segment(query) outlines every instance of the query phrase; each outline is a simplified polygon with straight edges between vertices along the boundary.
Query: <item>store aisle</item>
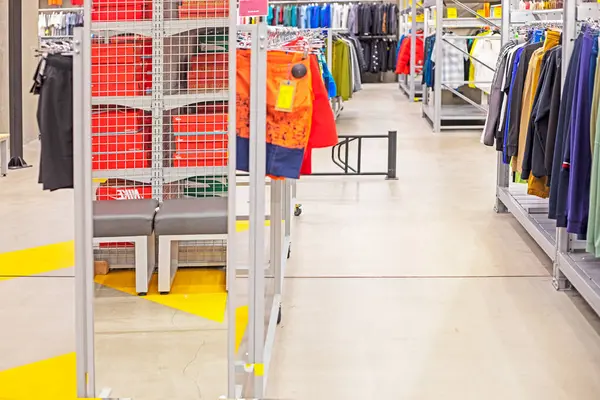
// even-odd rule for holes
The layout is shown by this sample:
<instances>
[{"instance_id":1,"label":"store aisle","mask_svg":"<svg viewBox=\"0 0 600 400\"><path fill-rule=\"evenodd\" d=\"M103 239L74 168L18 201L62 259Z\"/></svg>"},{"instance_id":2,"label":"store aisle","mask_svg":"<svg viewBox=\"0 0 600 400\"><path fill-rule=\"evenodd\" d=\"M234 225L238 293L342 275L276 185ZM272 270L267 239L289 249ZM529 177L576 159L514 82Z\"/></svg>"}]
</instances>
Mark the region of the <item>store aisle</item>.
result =
<instances>
[{"instance_id":1,"label":"store aisle","mask_svg":"<svg viewBox=\"0 0 600 400\"><path fill-rule=\"evenodd\" d=\"M600 322L577 296L556 292L551 286L550 261L510 215L494 214L495 154L480 144L477 132L433 134L420 115L420 104L410 104L394 85L369 85L345 106L339 124L342 133L383 133L388 130L399 131L398 159L399 181L384 181L380 178L309 178L299 184L298 195L305 212L296 220L293 255L287 274L284 312L270 375L268 399L366 399L377 398L419 400L436 399L596 399L600 389ZM367 146L368 161L376 167L385 160L385 143ZM329 160L325 152L320 160L325 167Z\"/></svg>"}]
</instances>

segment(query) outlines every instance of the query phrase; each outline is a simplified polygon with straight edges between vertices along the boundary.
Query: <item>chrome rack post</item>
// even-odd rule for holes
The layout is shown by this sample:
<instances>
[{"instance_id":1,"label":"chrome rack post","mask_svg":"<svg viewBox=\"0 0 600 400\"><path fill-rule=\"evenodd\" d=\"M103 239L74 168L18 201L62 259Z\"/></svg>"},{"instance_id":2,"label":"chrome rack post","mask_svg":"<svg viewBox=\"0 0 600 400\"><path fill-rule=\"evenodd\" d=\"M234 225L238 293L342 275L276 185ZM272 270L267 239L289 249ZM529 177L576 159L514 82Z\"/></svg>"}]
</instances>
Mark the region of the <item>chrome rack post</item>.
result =
<instances>
[{"instance_id":1,"label":"chrome rack post","mask_svg":"<svg viewBox=\"0 0 600 400\"><path fill-rule=\"evenodd\" d=\"M74 28L73 84L73 130L74 180L75 240L75 278L76 368L77 396L81 398L95 397L94 330L93 228L92 199L91 123L91 86L89 80L91 75L90 42L90 31L89 12L85 12L85 28ZM89 11L89 5L85 5Z\"/></svg>"},{"instance_id":2,"label":"chrome rack post","mask_svg":"<svg viewBox=\"0 0 600 400\"><path fill-rule=\"evenodd\" d=\"M436 5L436 27L435 55L437 62L437 66L435 69L435 80L434 85L435 89L433 94L434 98L433 127L433 131L437 133L441 131L441 121L442 117L441 113L442 109L442 84L441 86L442 76L443 52L443 19L444 7L443 0L437 0Z\"/></svg>"},{"instance_id":3,"label":"chrome rack post","mask_svg":"<svg viewBox=\"0 0 600 400\"><path fill-rule=\"evenodd\" d=\"M564 0L563 5L563 43L562 66L561 87L564 88L565 80L570 58L572 54L577 31L577 2L574 0ZM570 284L560 269L560 265L561 255L568 253L570 250L570 236L565 227L557 227L556 232L556 255L553 267L553 285L558 290L564 290L569 288Z\"/></svg>"},{"instance_id":4,"label":"chrome rack post","mask_svg":"<svg viewBox=\"0 0 600 400\"><path fill-rule=\"evenodd\" d=\"M497 178L496 197L494 209L498 213L505 213L508 211L507 207L503 204L499 197L498 191L502 188L508 188L510 176L509 166L503 162L503 156L502 152L497 152ZM503 0L501 4L502 10L501 31L502 45L506 44L509 40L510 14L511 4L511 0Z\"/></svg>"}]
</instances>

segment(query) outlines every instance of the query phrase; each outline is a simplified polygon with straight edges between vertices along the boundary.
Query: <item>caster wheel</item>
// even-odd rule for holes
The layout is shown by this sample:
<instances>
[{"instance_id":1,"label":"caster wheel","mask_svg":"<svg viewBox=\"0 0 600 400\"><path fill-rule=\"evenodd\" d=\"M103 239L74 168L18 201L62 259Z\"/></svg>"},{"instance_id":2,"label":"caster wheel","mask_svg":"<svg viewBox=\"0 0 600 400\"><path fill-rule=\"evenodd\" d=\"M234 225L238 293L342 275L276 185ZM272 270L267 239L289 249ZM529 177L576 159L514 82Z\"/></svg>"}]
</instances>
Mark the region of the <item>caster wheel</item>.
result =
<instances>
[{"instance_id":1,"label":"caster wheel","mask_svg":"<svg viewBox=\"0 0 600 400\"><path fill-rule=\"evenodd\" d=\"M164 292L160 292L160 295L168 295L169 293L170 292L166 292L162 291Z\"/></svg>"},{"instance_id":2,"label":"caster wheel","mask_svg":"<svg viewBox=\"0 0 600 400\"><path fill-rule=\"evenodd\" d=\"M141 292L137 294L139 295L137 296L142 296L142 297L147 295L147 292Z\"/></svg>"},{"instance_id":3,"label":"caster wheel","mask_svg":"<svg viewBox=\"0 0 600 400\"><path fill-rule=\"evenodd\" d=\"M281 322L282 318L282 313L281 304L279 307L277 322L278 326Z\"/></svg>"},{"instance_id":4,"label":"caster wheel","mask_svg":"<svg viewBox=\"0 0 600 400\"><path fill-rule=\"evenodd\" d=\"M301 205L296 205L294 211L294 216L300 216L302 214L302 210Z\"/></svg>"}]
</instances>

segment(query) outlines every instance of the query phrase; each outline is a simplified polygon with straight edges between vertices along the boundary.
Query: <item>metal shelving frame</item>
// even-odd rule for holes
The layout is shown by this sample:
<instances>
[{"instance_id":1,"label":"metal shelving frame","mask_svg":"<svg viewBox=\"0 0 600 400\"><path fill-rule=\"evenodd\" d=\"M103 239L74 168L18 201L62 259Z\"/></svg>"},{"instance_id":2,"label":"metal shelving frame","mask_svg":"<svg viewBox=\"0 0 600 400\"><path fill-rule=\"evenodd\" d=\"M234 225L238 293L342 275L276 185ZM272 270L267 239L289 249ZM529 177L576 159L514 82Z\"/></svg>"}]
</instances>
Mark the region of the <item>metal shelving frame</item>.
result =
<instances>
[{"instance_id":1,"label":"metal shelving frame","mask_svg":"<svg viewBox=\"0 0 600 400\"><path fill-rule=\"evenodd\" d=\"M487 109L485 105L479 104L458 91L454 87L474 82L463 81L459 82L442 82L443 46L455 46L449 41L444 33L444 28L474 28L493 27L498 28L502 33L502 19L482 17L464 3L457 0L450 0L449 5L469 12L474 17L464 18L443 18L444 0L437 0L436 6L425 9L425 22L424 35L425 39L431 32L430 28L435 28L436 40L435 50L436 62L433 93L431 93L429 88L423 87L422 116L430 122L434 132L450 129L482 129L487 115ZM466 102L464 105L442 105L442 90L448 90ZM472 60L493 71L496 66L490 66L465 53ZM495 35L485 37L478 37L478 40L500 40ZM452 36L452 38L462 38L467 39L471 36ZM435 18L431 17L436 9ZM466 123L461 125L461 121Z\"/></svg>"},{"instance_id":2,"label":"metal shelving frame","mask_svg":"<svg viewBox=\"0 0 600 400\"><path fill-rule=\"evenodd\" d=\"M424 24L417 21L417 10L422 8L422 4L417 4L417 0L401 0L399 24L400 30L399 29L400 36L406 36L410 35L411 46L410 59L410 70L408 75L404 74L398 76L399 87L408 97L410 101L416 101L422 97L423 92L423 88L420 81L422 75L416 73L416 44L417 36L422 36L417 34L418 27Z\"/></svg>"},{"instance_id":3,"label":"metal shelving frame","mask_svg":"<svg viewBox=\"0 0 600 400\"><path fill-rule=\"evenodd\" d=\"M548 201L534 196L526 195L522 185L511 185L509 166L502 162L502 156L499 152L497 162L497 185L495 210L500 213L510 212L520 223L553 262L553 285L558 290L575 288L594 310L600 316L600 260L585 251L585 241L577 240L576 235L569 234L565 228L557 228L555 221L547 219ZM563 23L562 84L564 85L566 71L573 49L573 44L578 31L578 24L591 18L597 20L600 16L598 4L592 3L577 4L576 0L565 0L563 4L564 8L556 10L531 10L525 11L517 10L518 2L503 1L502 18L507 29L502 31L503 43L509 40L509 32L511 27L538 21L559 21Z\"/></svg>"},{"instance_id":4,"label":"metal shelving frame","mask_svg":"<svg viewBox=\"0 0 600 400\"><path fill-rule=\"evenodd\" d=\"M262 398L266 387L271 355L278 323L281 318L281 300L285 267L291 244L292 180L274 180L270 182L270 226L268 237L265 232L266 211L266 88L267 28L265 23L236 26L237 2L230 2L229 17L218 24L228 29L229 63L228 67L229 83L227 93L218 94L229 103L228 144L229 160L236 160L236 61L237 31L251 34L252 50L251 58L249 184L250 193L249 232L249 262L244 275L233 264L240 250L236 235L236 162L230 162L220 170L228 179L227 288L228 292L227 311L227 370L228 382L223 391L229 399L242 398ZM152 49L153 65L152 95L146 100L131 105L135 107L145 104L152 113L152 167L137 170L129 169L92 173L92 105L107 104L105 98L92 97L91 83L91 33L101 31L105 23L91 23L90 2L86 2L84 17L85 27L75 29L73 65L73 97L82 101L74 101L75 261L76 354L77 362L76 372L77 396L83 398L107 397L111 390L97 390L95 373L94 324L94 260L93 237L93 177L135 178L152 183L152 196L162 201L162 184L182 178L181 169L163 166L163 123L169 97L163 90L163 42L169 32L164 25L178 25L174 21L166 22L163 13L163 0L153 0L153 14L150 32L146 30L147 22L141 23L142 28L131 22L126 23L130 28L127 32L147 35L152 38ZM241 349L236 352L237 330L237 310L248 305L248 323ZM206 94L189 95L179 104L198 103L208 98ZM185 172L199 176L208 171L202 168L184 168ZM122 32L117 23L109 27L111 32ZM212 175L220 168L209 168ZM269 248L268 260L263 249Z\"/></svg>"}]
</instances>

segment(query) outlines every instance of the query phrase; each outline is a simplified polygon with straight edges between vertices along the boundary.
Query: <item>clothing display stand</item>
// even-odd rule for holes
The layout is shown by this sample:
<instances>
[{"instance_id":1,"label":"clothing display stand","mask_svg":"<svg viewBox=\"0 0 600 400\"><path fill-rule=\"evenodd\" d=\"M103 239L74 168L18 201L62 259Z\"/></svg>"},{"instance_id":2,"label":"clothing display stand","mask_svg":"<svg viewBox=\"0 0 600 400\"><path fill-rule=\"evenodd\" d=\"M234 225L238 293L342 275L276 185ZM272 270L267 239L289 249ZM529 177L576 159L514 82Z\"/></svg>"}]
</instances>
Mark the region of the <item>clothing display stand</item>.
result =
<instances>
[{"instance_id":1,"label":"clothing display stand","mask_svg":"<svg viewBox=\"0 0 600 400\"><path fill-rule=\"evenodd\" d=\"M235 17L238 3L230 1L228 10L211 10L193 18L179 10L167 8L175 3L168 0L152 0L151 17L122 21L92 21L89 1L85 5L84 28L75 28L73 44L73 97L82 101L74 101L75 239L77 394L80 398L106 396L111 389L98 390L95 372L94 335L94 201L124 198L102 194L116 185L129 187L119 192L134 193L133 199L151 198L159 201L157 220L165 204L173 199L190 197L189 179L216 178L226 179L227 231L226 283L228 292L227 311L228 385L222 392L229 398L263 398L277 326L281 319L281 299L285 266L291 243L292 179L270 181L270 234L265 234L266 176L266 114L267 26L263 23L238 26ZM250 34L251 48L249 123L249 263L242 267L235 263L244 252L236 238L236 52L238 33ZM248 307L248 323L242 343L238 344L238 310ZM222 78L203 80L195 72L212 72L209 76ZM181 72L174 69L187 63L185 85ZM113 74L121 70L126 71L136 62L135 73ZM203 159L196 157L201 146ZM121 58L128 61L121 67L119 63ZM107 59L111 62L109 67L103 66ZM225 145L224 152L215 151ZM262 249L269 249L268 258ZM224 126L224 132L214 126ZM196 70L196 61L202 69Z\"/></svg>"},{"instance_id":2,"label":"clothing display stand","mask_svg":"<svg viewBox=\"0 0 600 400\"><path fill-rule=\"evenodd\" d=\"M460 36L454 35L450 36L445 33L446 29L482 28L489 27L501 30L501 18L486 18L470 8L465 3L455 0L448 1L446 6L455 8L459 10L468 12L473 17L461 18L444 18L445 5L443 0L437 0L436 7L425 8L425 17L424 38L435 30L435 55L436 65L434 73L434 83L433 88L424 88L422 107L422 114L431 124L434 132L450 129L482 129L488 111L485 105L473 100L455 89L462 85L472 83L490 83L488 82L454 81L443 81L442 70L453 67L445 64L443 46L449 46L461 52L473 62L479 63L493 72L495 66L482 62L454 44L452 40L464 40L477 38L473 36ZM459 105L442 104L443 91L449 91L455 96L463 100L465 104ZM477 37L478 40L500 40L500 35Z\"/></svg>"},{"instance_id":3,"label":"clothing display stand","mask_svg":"<svg viewBox=\"0 0 600 400\"><path fill-rule=\"evenodd\" d=\"M38 9L39 14L38 27L38 36L40 40L49 40L70 39L74 37L72 32L73 28L76 24L75 18L69 18L68 21L66 15L75 14L83 14L83 7L56 7L54 8L42 8ZM66 17L60 21L60 32L52 32L58 30L53 28L51 23L53 15L57 15L61 13Z\"/></svg>"},{"instance_id":4,"label":"clothing display stand","mask_svg":"<svg viewBox=\"0 0 600 400\"><path fill-rule=\"evenodd\" d=\"M423 34L417 32L424 24L424 18L423 14L416 11L423 10L422 4L418 1L406 0L401 0L400 11L400 40L404 37L409 37L410 43L410 70L409 74L403 74L398 76L399 87L408 97L410 101L417 101L423 96L422 75L422 70L417 74L416 59L416 49L417 37L423 38Z\"/></svg>"},{"instance_id":5,"label":"clothing display stand","mask_svg":"<svg viewBox=\"0 0 600 400\"><path fill-rule=\"evenodd\" d=\"M543 199L527 194L526 185L510 184L510 170L508 165L503 163L502 152L498 152L497 199L495 208L497 212L510 212L548 256L553 262L553 284L556 289L563 290L574 287L595 311L600 315L600 260L585 251L586 245L585 241L577 240L577 236L568 233L566 228L556 226L556 221L548 218L549 204L548 199ZM507 42L509 32L520 26L542 22L562 25L562 84L564 93L566 73L573 50L574 42L581 23L592 20L599 21L600 11L597 3L584 3L578 6L575 0L565 0L562 9L548 10L517 10L518 4L503 4L503 23L510 28L503 31L503 42Z\"/></svg>"}]
</instances>

